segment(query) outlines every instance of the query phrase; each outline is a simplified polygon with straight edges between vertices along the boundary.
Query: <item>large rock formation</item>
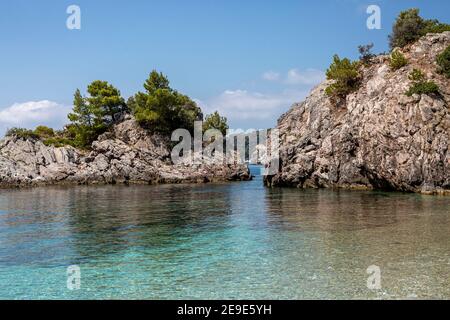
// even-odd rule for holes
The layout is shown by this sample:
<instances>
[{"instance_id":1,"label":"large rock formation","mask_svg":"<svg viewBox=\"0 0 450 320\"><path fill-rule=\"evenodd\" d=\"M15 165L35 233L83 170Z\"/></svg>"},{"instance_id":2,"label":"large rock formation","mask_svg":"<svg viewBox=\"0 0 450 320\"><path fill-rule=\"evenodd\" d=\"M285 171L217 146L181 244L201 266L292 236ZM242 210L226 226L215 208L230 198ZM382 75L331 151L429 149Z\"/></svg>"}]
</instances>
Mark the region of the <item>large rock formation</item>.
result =
<instances>
[{"instance_id":1,"label":"large rock formation","mask_svg":"<svg viewBox=\"0 0 450 320\"><path fill-rule=\"evenodd\" d=\"M139 126L133 118L129 117L122 122L114 126L111 131L102 135L93 143L91 151L86 152L70 147L64 147L58 148L44 145L41 141L14 137L8 137L0 142L0 187L25 186L72 183L76 184L135 183L189 183L240 180L247 180L251 178L248 168L244 165L212 164L204 163L200 165L173 165L170 158L169 138L156 134L151 135Z\"/></svg>"},{"instance_id":2,"label":"large rock formation","mask_svg":"<svg viewBox=\"0 0 450 320\"><path fill-rule=\"evenodd\" d=\"M436 56L450 44L450 31L440 34L429 34L402 51L409 60L408 65L396 71L391 71L388 64L388 56L377 56L371 66L364 67L362 84L359 90L349 95L344 105L338 106L330 102L325 93L328 80L315 88L304 102L295 105L279 119L278 126L281 138L280 161L280 172L274 176L266 177L266 184L270 186L290 186L302 188L311 187L385 189L426 193L450 193L450 80L436 72ZM408 77L413 68L418 68L439 85L441 92L441 96L416 95L409 98L405 94L410 84Z\"/></svg>"}]
</instances>

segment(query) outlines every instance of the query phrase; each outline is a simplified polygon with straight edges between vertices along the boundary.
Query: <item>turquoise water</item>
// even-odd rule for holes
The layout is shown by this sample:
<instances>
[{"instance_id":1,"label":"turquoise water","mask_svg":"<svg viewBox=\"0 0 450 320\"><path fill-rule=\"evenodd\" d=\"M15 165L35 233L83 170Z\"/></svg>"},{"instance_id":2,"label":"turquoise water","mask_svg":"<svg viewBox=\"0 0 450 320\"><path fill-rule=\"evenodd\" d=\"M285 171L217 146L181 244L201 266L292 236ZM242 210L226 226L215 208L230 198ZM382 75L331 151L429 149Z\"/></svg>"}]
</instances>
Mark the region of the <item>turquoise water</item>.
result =
<instances>
[{"instance_id":1,"label":"turquoise water","mask_svg":"<svg viewBox=\"0 0 450 320\"><path fill-rule=\"evenodd\" d=\"M450 197L438 197L409 194L376 192L279 189L264 189L261 178L257 176L254 181L223 184L143 186L50 187L22 190L0 190L0 299L301 299L320 298L355 299L450 298ZM81 272L80 290L68 290L66 269L71 265L79 265ZM367 286L367 268L372 265L380 266L381 274L381 289L371 291ZM252 168L256 175L258 168Z\"/></svg>"}]
</instances>

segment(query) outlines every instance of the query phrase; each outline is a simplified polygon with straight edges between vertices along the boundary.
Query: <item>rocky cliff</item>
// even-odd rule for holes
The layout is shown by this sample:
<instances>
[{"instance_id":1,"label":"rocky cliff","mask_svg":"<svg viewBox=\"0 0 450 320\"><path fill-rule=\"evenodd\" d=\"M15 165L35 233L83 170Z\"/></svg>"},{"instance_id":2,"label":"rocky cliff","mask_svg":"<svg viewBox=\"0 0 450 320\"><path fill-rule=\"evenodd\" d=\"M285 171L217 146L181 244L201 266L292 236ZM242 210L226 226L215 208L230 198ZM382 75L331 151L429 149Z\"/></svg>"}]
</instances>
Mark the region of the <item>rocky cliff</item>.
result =
<instances>
[{"instance_id":1,"label":"rocky cliff","mask_svg":"<svg viewBox=\"0 0 450 320\"><path fill-rule=\"evenodd\" d=\"M190 183L237 180L247 180L251 178L247 167L243 165L214 164L190 165L172 165L170 157L169 138L155 134L151 135L139 126L133 118L129 117L122 122L116 125L108 132L102 135L93 143L91 151L87 152L70 147L64 147L58 148L44 145L41 141L14 137L8 137L0 141L0 187L27 186L50 184L103 184L126 183Z\"/></svg>"},{"instance_id":2,"label":"rocky cliff","mask_svg":"<svg viewBox=\"0 0 450 320\"><path fill-rule=\"evenodd\" d=\"M265 181L268 186L289 186L303 188L345 188L384 189L415 192L450 194L450 80L436 72L436 56L450 44L450 31L440 34L429 34L414 44L402 50L409 61L408 65L396 71L391 71L388 64L388 56L377 56L371 65L363 68L363 80L359 90L347 96L345 104L338 106L330 102L325 93L328 81L316 87L305 101L295 105L279 119L278 126L281 138L280 161L280 173L267 177ZM411 84L407 77L413 68L419 68L440 87L441 96L415 95L409 98L405 94Z\"/></svg>"}]
</instances>

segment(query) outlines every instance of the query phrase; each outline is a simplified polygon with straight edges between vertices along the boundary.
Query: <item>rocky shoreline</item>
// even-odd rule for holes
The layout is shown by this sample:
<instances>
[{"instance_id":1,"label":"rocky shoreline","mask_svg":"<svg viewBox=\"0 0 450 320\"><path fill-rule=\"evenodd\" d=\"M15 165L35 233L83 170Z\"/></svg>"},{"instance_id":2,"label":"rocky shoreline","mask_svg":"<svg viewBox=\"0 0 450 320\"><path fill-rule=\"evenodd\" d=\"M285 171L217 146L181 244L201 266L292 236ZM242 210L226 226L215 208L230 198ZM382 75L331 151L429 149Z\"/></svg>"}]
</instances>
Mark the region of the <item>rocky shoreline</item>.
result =
<instances>
[{"instance_id":1,"label":"rocky shoreline","mask_svg":"<svg viewBox=\"0 0 450 320\"><path fill-rule=\"evenodd\" d=\"M214 164L190 165L172 165L170 157L170 138L157 134L150 134L139 126L130 115L121 122L115 125L106 133L102 135L93 143L90 151L79 150L72 147L59 147L47 146L37 139L24 139L12 136L0 141L0 188L25 187L64 184L150 184L173 183L200 183L230 181L243 181L252 179L247 165Z\"/></svg>"},{"instance_id":2,"label":"rocky shoreline","mask_svg":"<svg viewBox=\"0 0 450 320\"><path fill-rule=\"evenodd\" d=\"M348 95L344 104L338 106L330 102L324 90L330 82L326 81L314 89L304 102L293 105L291 109L279 119L277 127L280 131L280 173L265 178L266 186L283 186L305 188L379 189L422 193L427 194L450 194L450 80L436 71L436 58L450 43L450 31L439 34L428 34L415 43L403 49L403 53L409 61L408 65L394 71L389 68L387 55L376 56L370 65L363 67L363 77L361 86L357 91ZM410 84L408 76L414 67L423 70L428 79L432 79L440 87L440 95L414 95L410 97L404 95Z\"/></svg>"},{"instance_id":3,"label":"rocky shoreline","mask_svg":"<svg viewBox=\"0 0 450 320\"><path fill-rule=\"evenodd\" d=\"M280 169L277 174L265 177L264 182L267 187L327 188L387 190L433 194L450 194L450 79L437 72L436 58L450 43L450 31L439 34L428 34L413 44L401 49L409 63L395 71L390 69L387 54L374 57L369 65L362 67L362 80L358 90L348 95L345 102L340 104L332 103L325 91L330 82L326 81L313 89L305 101L294 105L288 112L280 117L277 127L280 133ZM244 181L252 178L247 165L206 163L199 165L173 165L170 158L170 139L160 134L151 134L140 126L132 116L128 116L96 139L89 151L66 147L47 146L38 139L26 139L15 136L9 136L0 141L0 188L21 187L62 184L147 184L170 183L201 183L227 181ZM411 83L408 76L414 68L420 69L440 87L439 95L416 94L410 97L404 95Z\"/></svg>"}]
</instances>

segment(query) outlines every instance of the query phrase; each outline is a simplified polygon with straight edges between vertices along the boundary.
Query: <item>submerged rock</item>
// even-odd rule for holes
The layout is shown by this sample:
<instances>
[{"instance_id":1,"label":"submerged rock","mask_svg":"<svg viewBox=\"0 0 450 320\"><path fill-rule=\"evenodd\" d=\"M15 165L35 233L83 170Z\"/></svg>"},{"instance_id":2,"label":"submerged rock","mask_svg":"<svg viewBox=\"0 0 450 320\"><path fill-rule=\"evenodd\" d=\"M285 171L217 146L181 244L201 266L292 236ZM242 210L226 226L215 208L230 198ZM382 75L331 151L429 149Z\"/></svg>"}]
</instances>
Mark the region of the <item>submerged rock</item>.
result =
<instances>
[{"instance_id":1,"label":"submerged rock","mask_svg":"<svg viewBox=\"0 0 450 320\"><path fill-rule=\"evenodd\" d=\"M436 56L450 44L450 32L439 34L429 34L403 51L410 64L396 71L391 71L388 65L388 56L377 56L371 65L363 68L363 80L359 90L347 96L346 104L338 106L331 103L325 92L328 80L315 88L304 102L293 105L291 109L278 120L278 127L280 134L280 170L277 175L266 177L265 182L267 186L289 186L303 188L351 188L396 190L431 194L436 193L450 193L450 156L449 152L450 130L450 80L436 72ZM427 95L408 97L405 94L411 84L407 77L414 67L420 69L438 85L442 94L434 96Z\"/></svg>"},{"instance_id":2,"label":"submerged rock","mask_svg":"<svg viewBox=\"0 0 450 320\"><path fill-rule=\"evenodd\" d=\"M199 165L173 165L170 158L169 138L158 134L150 134L139 126L133 118L129 117L122 122L117 124L108 132L100 136L92 145L92 150L88 152L69 147L58 147L47 146L38 140L7 137L0 142L0 187L13 187L68 183L77 184L96 184L139 183L151 184L160 183L199 183L219 181L246 180L252 179L248 167L244 165L215 164L207 163Z\"/></svg>"}]
</instances>

